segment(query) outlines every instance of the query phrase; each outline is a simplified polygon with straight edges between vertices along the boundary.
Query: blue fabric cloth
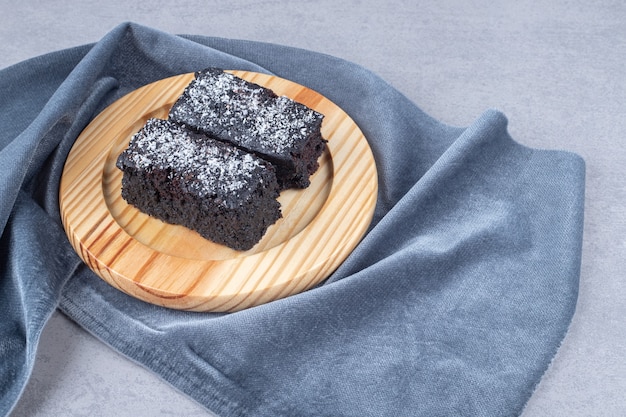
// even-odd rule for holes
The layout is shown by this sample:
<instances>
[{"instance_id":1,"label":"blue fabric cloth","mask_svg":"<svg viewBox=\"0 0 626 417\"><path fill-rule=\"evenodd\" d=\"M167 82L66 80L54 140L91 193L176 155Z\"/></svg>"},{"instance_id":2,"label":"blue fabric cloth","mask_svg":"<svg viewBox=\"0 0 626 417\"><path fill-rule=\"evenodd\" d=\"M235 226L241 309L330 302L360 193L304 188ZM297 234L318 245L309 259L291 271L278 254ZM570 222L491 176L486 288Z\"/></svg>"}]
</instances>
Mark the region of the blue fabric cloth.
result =
<instances>
[{"instance_id":1,"label":"blue fabric cloth","mask_svg":"<svg viewBox=\"0 0 626 417\"><path fill-rule=\"evenodd\" d=\"M577 299L583 223L584 161L569 152L530 149L515 142L507 132L507 118L496 110L487 110L468 127L452 127L439 123L374 74L354 64L322 54L270 44L196 36L174 36L134 24L122 24L99 42L38 57L0 71L0 415L11 411L29 377L42 328L56 307L108 345L154 372L220 416L506 416L520 413L555 353L568 328ZM65 236L59 216L58 187L64 161L76 137L95 115L121 96L152 81L208 66L269 72L315 89L339 105L356 121L368 139L376 159L380 187L374 219L363 241L327 281L307 292L232 314L205 314L171 310L140 302L105 284L80 261ZM407 57L407 64L419 68L419 59Z\"/></svg>"}]
</instances>

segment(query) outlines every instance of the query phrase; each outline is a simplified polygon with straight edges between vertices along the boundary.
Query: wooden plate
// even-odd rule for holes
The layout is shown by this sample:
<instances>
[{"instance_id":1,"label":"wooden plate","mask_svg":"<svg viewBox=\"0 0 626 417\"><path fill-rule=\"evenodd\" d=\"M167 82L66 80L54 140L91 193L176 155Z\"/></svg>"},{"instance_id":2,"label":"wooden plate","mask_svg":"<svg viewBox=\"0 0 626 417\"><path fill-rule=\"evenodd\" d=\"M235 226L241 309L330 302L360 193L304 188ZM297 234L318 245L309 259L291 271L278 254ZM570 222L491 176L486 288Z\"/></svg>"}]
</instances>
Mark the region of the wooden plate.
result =
<instances>
[{"instance_id":1,"label":"wooden plate","mask_svg":"<svg viewBox=\"0 0 626 417\"><path fill-rule=\"evenodd\" d=\"M284 190L280 196L283 218L269 228L263 239L250 251L240 252L209 241L188 229L163 223L140 212L121 198L121 172L115 166L116 158L149 117L166 118L171 106L193 78L193 74L186 74L161 80L138 89L115 102L95 118L82 132L68 155L60 185L60 208L64 227L71 243L84 262L105 281L130 295L151 303L177 309L200 311L234 311L261 304L306 290L328 277L357 245L372 219L377 193L377 175L373 155L361 131L345 112L323 96L305 87L281 78L252 72L232 71L237 76L272 89L279 95L285 95L326 115L321 130L328 143L328 149L320 159L320 169L311 177L311 186L304 190Z\"/></svg>"}]
</instances>

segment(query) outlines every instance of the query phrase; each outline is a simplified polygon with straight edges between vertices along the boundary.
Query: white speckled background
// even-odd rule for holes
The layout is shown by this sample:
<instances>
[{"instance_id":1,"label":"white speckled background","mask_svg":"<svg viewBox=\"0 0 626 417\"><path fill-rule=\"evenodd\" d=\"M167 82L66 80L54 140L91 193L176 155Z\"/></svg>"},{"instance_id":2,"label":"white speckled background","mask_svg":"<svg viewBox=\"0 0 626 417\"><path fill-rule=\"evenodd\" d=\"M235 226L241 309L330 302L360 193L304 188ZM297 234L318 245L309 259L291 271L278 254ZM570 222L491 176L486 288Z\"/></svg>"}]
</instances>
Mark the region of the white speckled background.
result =
<instances>
[{"instance_id":1,"label":"white speckled background","mask_svg":"<svg viewBox=\"0 0 626 417\"><path fill-rule=\"evenodd\" d=\"M285 0L269 1L162 0L149 2L76 0L0 0L0 68L43 53L97 41L120 22L133 21L165 31L272 42L328 53L360 64L379 74L434 117L449 124L466 125L491 106L507 114L510 134L518 141L533 147L571 150L583 156L587 163L586 213L579 301L571 328L556 358L522 416L626 416L626 170L626 3L620 0L591 1L559 0L549 2L511 1L505 2L452 0L375 2L366 0L290 2ZM44 330L33 375L12 416L202 416L210 414L147 371L127 360L56 312Z\"/></svg>"}]
</instances>

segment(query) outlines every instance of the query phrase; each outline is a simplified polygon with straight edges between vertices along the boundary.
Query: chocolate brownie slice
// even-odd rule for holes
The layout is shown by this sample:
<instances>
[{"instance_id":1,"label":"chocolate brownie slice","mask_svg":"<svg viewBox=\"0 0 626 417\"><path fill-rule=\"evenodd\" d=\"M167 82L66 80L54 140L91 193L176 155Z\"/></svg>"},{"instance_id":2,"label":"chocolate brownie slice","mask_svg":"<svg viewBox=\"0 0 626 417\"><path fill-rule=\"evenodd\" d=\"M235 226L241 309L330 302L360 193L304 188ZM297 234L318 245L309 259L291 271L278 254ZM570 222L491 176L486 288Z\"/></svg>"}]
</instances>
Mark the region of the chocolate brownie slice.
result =
<instances>
[{"instance_id":1,"label":"chocolate brownie slice","mask_svg":"<svg viewBox=\"0 0 626 417\"><path fill-rule=\"evenodd\" d=\"M230 145L207 137L169 120L150 119L138 133L133 136L127 149L120 154L116 162L117 167L123 171L122 188L122 197L143 212L168 223L182 225L197 232L205 238L238 250L249 250L262 238L268 227L281 217L280 205L277 200L279 189L273 167L264 160Z\"/></svg>"},{"instance_id":2,"label":"chocolate brownie slice","mask_svg":"<svg viewBox=\"0 0 626 417\"><path fill-rule=\"evenodd\" d=\"M169 118L255 154L271 162L276 168L278 182L281 188L306 188L310 183L309 177L319 168L318 159L326 146L320 130L324 116L302 104L283 96L278 96L271 90L247 81L216 68L209 68L195 73L195 78L186 88L169 113Z\"/></svg>"}]
</instances>

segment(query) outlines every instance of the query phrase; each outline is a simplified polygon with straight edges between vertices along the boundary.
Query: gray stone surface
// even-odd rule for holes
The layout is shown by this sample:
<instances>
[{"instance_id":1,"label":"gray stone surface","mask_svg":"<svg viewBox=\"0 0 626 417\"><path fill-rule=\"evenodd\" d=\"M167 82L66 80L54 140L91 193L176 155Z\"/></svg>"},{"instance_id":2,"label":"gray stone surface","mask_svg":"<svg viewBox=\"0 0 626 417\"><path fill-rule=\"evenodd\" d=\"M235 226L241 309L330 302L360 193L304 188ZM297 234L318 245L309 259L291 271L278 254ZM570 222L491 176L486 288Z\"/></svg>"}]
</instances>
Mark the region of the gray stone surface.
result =
<instances>
[{"instance_id":1,"label":"gray stone surface","mask_svg":"<svg viewBox=\"0 0 626 417\"><path fill-rule=\"evenodd\" d=\"M626 4L621 1L558 0L549 2L509 1L504 4L483 0L392 1L380 2L363 0L294 2L286 1L230 1L178 0L145 2L33 0L18 2L0 0L0 68L40 54L95 41L122 21L133 21L172 33L184 33L273 42L328 53L360 64L379 74L439 121L461 126L468 124L488 108L496 108L508 115L510 132L517 141L532 147L570 150L583 156L587 163L586 210L579 300L571 328L551 366L527 406L523 416L617 416L626 414L626 288L624 277L626 269L626 152L623 144L626 137ZM12 416L108 416L171 415L198 416L211 414L145 370L121 356L56 312L43 333L33 375Z\"/></svg>"}]
</instances>

